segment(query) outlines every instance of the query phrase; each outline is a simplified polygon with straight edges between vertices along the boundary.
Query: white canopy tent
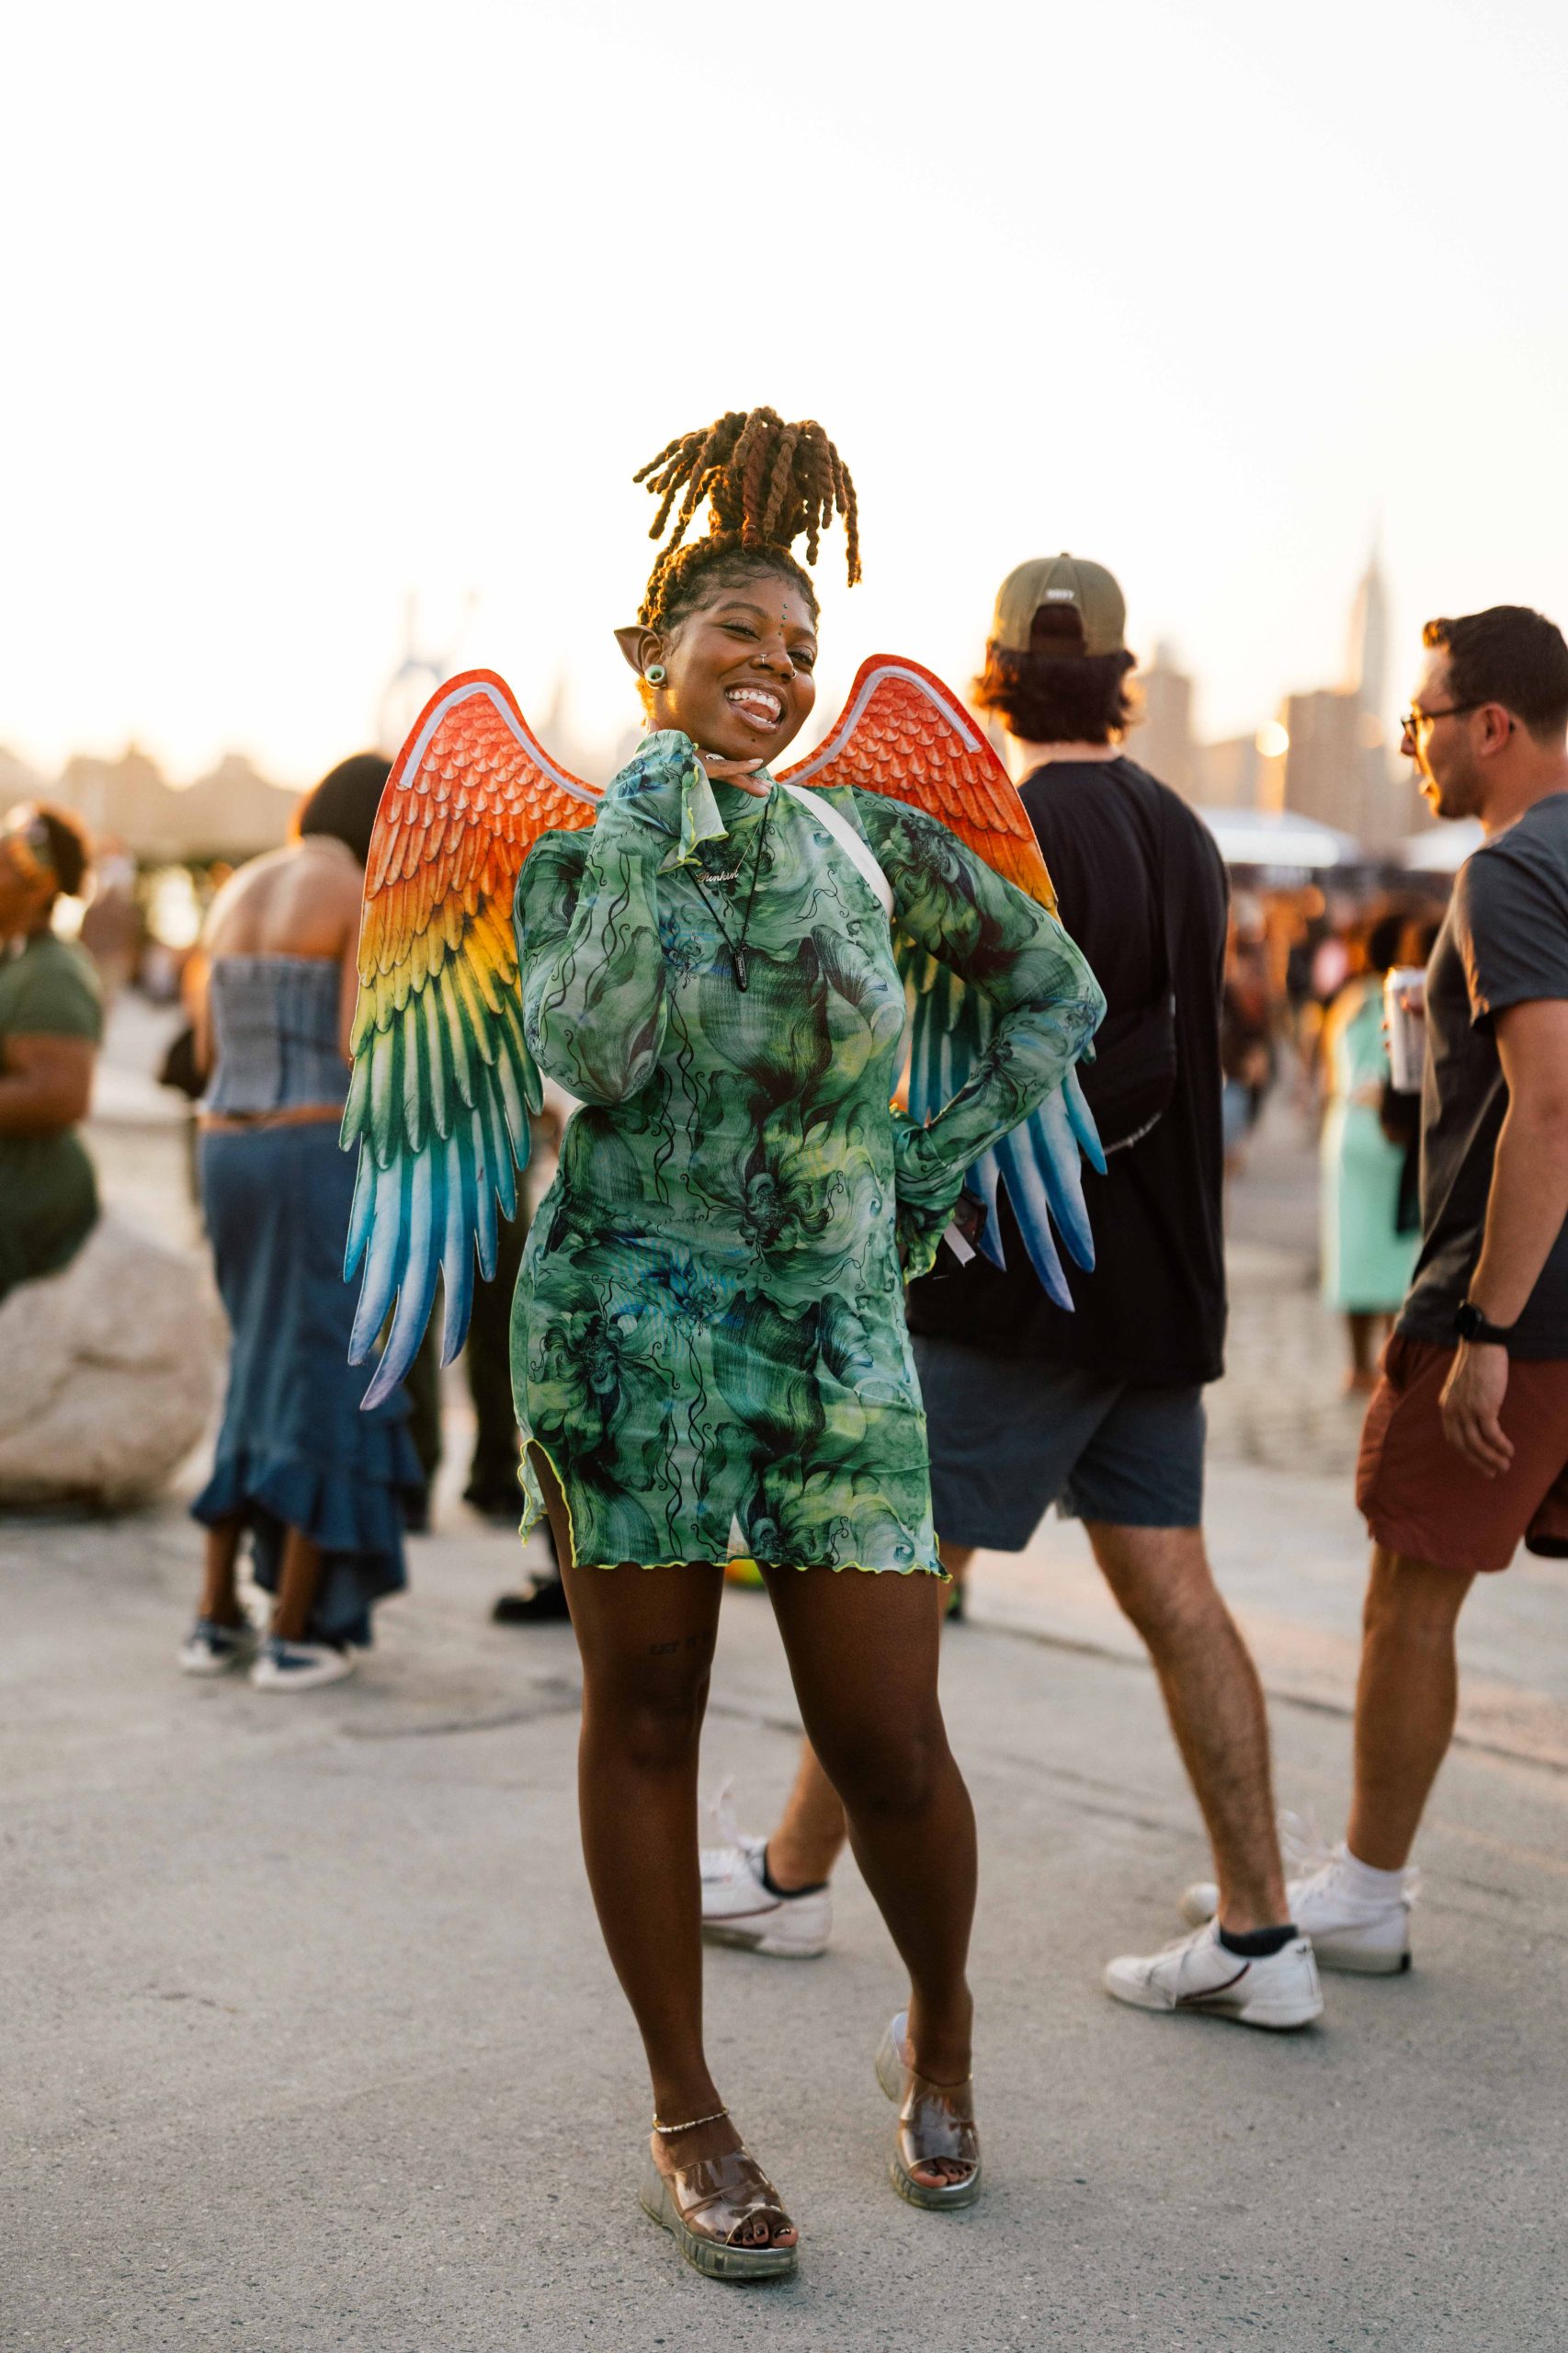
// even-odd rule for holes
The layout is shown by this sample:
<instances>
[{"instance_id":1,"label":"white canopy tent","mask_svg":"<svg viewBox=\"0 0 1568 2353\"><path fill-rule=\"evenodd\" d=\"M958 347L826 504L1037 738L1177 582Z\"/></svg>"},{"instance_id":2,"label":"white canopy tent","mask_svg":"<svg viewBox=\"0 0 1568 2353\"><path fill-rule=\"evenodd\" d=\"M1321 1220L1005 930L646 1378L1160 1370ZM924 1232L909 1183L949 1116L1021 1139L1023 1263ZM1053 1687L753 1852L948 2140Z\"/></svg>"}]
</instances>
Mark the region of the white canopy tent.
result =
<instances>
[{"instance_id":1,"label":"white canopy tent","mask_svg":"<svg viewBox=\"0 0 1568 2353\"><path fill-rule=\"evenodd\" d=\"M1484 837L1479 819L1448 822L1407 838L1403 847L1401 861L1408 871L1452 874L1481 845Z\"/></svg>"},{"instance_id":2,"label":"white canopy tent","mask_svg":"<svg viewBox=\"0 0 1568 2353\"><path fill-rule=\"evenodd\" d=\"M1316 870L1362 862L1361 846L1351 835L1290 812L1266 812L1250 809L1199 807L1196 812L1212 832L1226 865L1301 870Z\"/></svg>"}]
</instances>

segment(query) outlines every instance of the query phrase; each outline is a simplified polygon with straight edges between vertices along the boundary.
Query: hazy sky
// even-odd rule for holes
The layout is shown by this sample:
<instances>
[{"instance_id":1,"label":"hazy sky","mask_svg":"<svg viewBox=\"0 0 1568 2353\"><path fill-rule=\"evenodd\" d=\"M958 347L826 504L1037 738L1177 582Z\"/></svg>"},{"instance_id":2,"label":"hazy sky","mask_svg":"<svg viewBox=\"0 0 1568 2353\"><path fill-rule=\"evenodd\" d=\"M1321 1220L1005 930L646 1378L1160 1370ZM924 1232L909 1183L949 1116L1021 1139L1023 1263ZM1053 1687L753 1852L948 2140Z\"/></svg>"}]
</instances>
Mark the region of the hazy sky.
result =
<instances>
[{"instance_id":1,"label":"hazy sky","mask_svg":"<svg viewBox=\"0 0 1568 2353\"><path fill-rule=\"evenodd\" d=\"M536 711L564 668L584 731L608 735L634 714L610 627L632 617L648 564L651 505L629 475L674 433L757 400L826 423L859 483L867 584L846 595L837 534L824 550L824 688L832 700L868 651L913 654L962 686L977 660L996 579L1020 557L1068 546L1109 563L1125 583L1136 646L1169 637L1201 680L1205 733L1251 730L1286 689L1332 679L1375 517L1393 595L1398 700L1426 615L1515 598L1568 618L1568 324L1562 286L1564 14L1559 6L1328 0L1309 12L1236 5L747 6L570 0L75 6L58 0L11 17L0 183L6 460L0 483L0 742L41 763L138 739L183 779L233 746L300 783L367 738L415 589L432 646L500 669Z\"/></svg>"}]
</instances>

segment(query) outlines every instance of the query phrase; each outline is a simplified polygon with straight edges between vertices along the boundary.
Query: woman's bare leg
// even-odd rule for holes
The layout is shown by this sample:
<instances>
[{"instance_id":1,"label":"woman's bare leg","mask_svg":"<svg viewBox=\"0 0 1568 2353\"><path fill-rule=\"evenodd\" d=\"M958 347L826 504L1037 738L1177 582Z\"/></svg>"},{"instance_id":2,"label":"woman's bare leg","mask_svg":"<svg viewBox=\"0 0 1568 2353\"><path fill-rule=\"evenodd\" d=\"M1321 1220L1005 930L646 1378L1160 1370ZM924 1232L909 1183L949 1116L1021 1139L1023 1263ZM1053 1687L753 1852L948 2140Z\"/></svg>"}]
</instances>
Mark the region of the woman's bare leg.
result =
<instances>
[{"instance_id":1,"label":"woman's bare leg","mask_svg":"<svg viewBox=\"0 0 1568 2353\"><path fill-rule=\"evenodd\" d=\"M945 1586L930 1575L775 1569L766 1573L809 1739L844 1804L856 1859L910 1974L909 2033L919 2072L938 2084L960 2083L970 2075L972 2005L965 1972L976 1884L975 1831L971 1802L947 1740L936 1688ZM933 2183L949 2177L938 2163L928 2170Z\"/></svg>"},{"instance_id":2,"label":"woman's bare leg","mask_svg":"<svg viewBox=\"0 0 1568 2353\"><path fill-rule=\"evenodd\" d=\"M290 1528L286 1530L278 1584L270 1629L273 1635L285 1642L305 1641L324 1558L323 1548L298 1529Z\"/></svg>"},{"instance_id":3,"label":"woman's bare leg","mask_svg":"<svg viewBox=\"0 0 1568 2353\"><path fill-rule=\"evenodd\" d=\"M848 1834L843 1804L808 1740L802 1743L796 1779L778 1825L767 1843L766 1864L774 1885L786 1893L814 1886L829 1879L842 1853ZM975 1549L941 1542L937 1548L944 1568L961 1588Z\"/></svg>"},{"instance_id":4,"label":"woman's bare leg","mask_svg":"<svg viewBox=\"0 0 1568 2353\"><path fill-rule=\"evenodd\" d=\"M1349 1310L1346 1317L1349 1343L1350 1365L1346 1385L1350 1393L1368 1393L1377 1385L1376 1358L1386 1319L1375 1313Z\"/></svg>"},{"instance_id":5,"label":"woman's bare leg","mask_svg":"<svg viewBox=\"0 0 1568 2353\"><path fill-rule=\"evenodd\" d=\"M237 1518L214 1522L205 1531L203 1582L198 1606L199 1615L222 1627L236 1628L244 1622L244 1614L238 1599L236 1582L237 1553L243 1525Z\"/></svg>"},{"instance_id":6,"label":"woman's bare leg","mask_svg":"<svg viewBox=\"0 0 1568 2353\"><path fill-rule=\"evenodd\" d=\"M606 1945L644 2041L656 2115L665 2123L707 2117L723 2105L707 2064L703 2043L698 1802L699 1751L722 1586L718 1564L696 1563L653 1569L576 1567L567 1519L550 1465L535 1450L532 1459L546 1497L584 1667L584 1705L579 1753L579 1796L585 1860ZM685 2166L740 2147L742 2135L727 2117L693 2132L654 2138L654 2154L662 2163ZM745 2235L752 2245L771 2243L767 2222L756 2219ZM777 2245L794 2244L793 2229L778 2234Z\"/></svg>"}]
</instances>

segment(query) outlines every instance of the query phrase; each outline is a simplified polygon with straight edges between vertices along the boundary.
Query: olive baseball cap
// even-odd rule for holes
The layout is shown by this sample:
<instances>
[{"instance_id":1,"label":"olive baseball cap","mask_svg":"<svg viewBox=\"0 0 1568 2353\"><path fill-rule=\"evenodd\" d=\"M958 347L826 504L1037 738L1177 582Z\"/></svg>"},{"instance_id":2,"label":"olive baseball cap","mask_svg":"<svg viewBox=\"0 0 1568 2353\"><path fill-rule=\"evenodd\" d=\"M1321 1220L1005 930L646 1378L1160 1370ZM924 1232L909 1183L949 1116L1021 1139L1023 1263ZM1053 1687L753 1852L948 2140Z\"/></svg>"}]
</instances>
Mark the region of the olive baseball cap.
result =
<instances>
[{"instance_id":1,"label":"olive baseball cap","mask_svg":"<svg viewBox=\"0 0 1568 2353\"><path fill-rule=\"evenodd\" d=\"M1041 608L1066 607L1077 612L1083 627L1085 654L1095 656L1124 652L1125 600L1116 579L1104 566L1063 552L1056 557L1034 559L1017 567L1006 578L997 593L990 642L1012 653L1026 654L1030 650L1032 623Z\"/></svg>"}]
</instances>

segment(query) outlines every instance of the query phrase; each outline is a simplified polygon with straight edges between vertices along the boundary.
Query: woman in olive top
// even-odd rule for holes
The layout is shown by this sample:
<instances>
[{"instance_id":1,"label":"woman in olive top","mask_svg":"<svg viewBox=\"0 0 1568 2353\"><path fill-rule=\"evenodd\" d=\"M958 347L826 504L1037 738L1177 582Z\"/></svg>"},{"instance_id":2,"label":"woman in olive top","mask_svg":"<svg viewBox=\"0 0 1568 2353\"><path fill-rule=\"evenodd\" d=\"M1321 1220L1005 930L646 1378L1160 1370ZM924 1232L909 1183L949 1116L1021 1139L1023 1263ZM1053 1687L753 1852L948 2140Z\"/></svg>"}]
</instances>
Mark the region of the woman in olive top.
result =
<instances>
[{"instance_id":1,"label":"woman in olive top","mask_svg":"<svg viewBox=\"0 0 1568 2353\"><path fill-rule=\"evenodd\" d=\"M92 1164L74 1130L87 1111L103 1015L97 981L90 961L80 949L54 936L51 920L57 897L80 893L87 866L86 841L71 819L52 809L23 804L0 826L0 1300L21 1284L56 1271L72 1259L97 1221L98 1206Z\"/></svg>"}]
</instances>

